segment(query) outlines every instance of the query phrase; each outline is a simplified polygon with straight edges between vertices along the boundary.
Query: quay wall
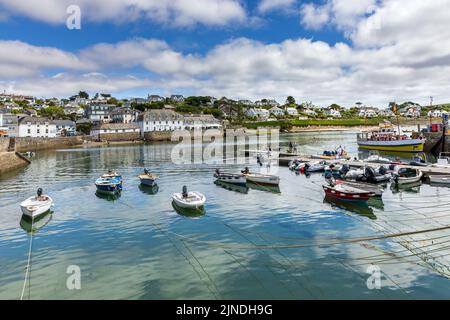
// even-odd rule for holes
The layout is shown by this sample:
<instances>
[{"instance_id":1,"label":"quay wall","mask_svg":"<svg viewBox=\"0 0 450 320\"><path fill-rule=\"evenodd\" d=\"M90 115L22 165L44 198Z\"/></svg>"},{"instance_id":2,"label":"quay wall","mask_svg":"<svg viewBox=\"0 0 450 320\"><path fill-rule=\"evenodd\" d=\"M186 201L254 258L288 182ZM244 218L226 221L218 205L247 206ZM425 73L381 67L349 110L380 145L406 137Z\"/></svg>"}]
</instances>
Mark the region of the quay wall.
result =
<instances>
[{"instance_id":1,"label":"quay wall","mask_svg":"<svg viewBox=\"0 0 450 320\"><path fill-rule=\"evenodd\" d=\"M20 157L14 152L0 152L0 176L10 171L16 170L29 164L27 161Z\"/></svg>"},{"instance_id":2,"label":"quay wall","mask_svg":"<svg viewBox=\"0 0 450 320\"><path fill-rule=\"evenodd\" d=\"M96 136L97 140L103 141L114 142L131 141L142 140L140 133L136 132L132 132L128 133L118 133L104 134L100 134Z\"/></svg>"},{"instance_id":3,"label":"quay wall","mask_svg":"<svg viewBox=\"0 0 450 320\"><path fill-rule=\"evenodd\" d=\"M47 138L15 138L16 142L16 151L19 152L37 151L44 150L61 148L79 145L83 144L83 137L79 136L74 137L69 137Z\"/></svg>"},{"instance_id":4,"label":"quay wall","mask_svg":"<svg viewBox=\"0 0 450 320\"><path fill-rule=\"evenodd\" d=\"M442 144L441 140L442 138L442 134L441 132L437 132L435 133L425 133L426 142L424 146L424 151L428 153L433 151L438 152L438 153L442 151ZM450 150L450 135L449 133L446 137L445 152L449 152Z\"/></svg>"},{"instance_id":5,"label":"quay wall","mask_svg":"<svg viewBox=\"0 0 450 320\"><path fill-rule=\"evenodd\" d=\"M10 139L9 137L0 137L0 152L7 152L8 150L9 143Z\"/></svg>"},{"instance_id":6,"label":"quay wall","mask_svg":"<svg viewBox=\"0 0 450 320\"><path fill-rule=\"evenodd\" d=\"M171 141L172 133L172 131L159 131L155 132L145 132L144 135L144 140L147 141Z\"/></svg>"}]
</instances>

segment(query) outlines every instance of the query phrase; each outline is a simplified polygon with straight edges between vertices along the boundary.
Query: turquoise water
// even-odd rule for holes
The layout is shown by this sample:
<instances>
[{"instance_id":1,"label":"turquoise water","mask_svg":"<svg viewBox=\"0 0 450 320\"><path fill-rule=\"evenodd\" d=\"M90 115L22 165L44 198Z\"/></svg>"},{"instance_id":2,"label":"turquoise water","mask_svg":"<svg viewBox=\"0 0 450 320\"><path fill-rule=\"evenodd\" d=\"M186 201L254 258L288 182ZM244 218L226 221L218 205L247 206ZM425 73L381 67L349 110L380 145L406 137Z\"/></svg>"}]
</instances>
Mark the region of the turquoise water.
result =
<instances>
[{"instance_id":1,"label":"turquoise water","mask_svg":"<svg viewBox=\"0 0 450 320\"><path fill-rule=\"evenodd\" d=\"M341 244L336 241L427 229L450 225L450 189L421 185L399 190L387 188L382 201L373 202L367 207L326 202L321 186L323 179L322 175L299 176L284 168L278 170L281 180L280 191L261 188L239 189L214 184L213 173L218 166L213 164L174 165L171 161L172 144L155 144L82 149L70 149L39 153L28 168L0 180L0 299L20 299L24 280L30 242L29 224L21 219L19 203L41 187L55 200L54 212L36 223L33 238L30 281L26 287L24 299L387 299L450 299L449 243L450 234L448 230L376 240ZM318 153L342 144L353 155L358 156L354 133L310 133L281 136L282 147L293 141L306 153ZM187 216L172 207L171 193L180 192L183 185L205 194L208 200L203 214ZM111 167L124 175L124 189L120 197L113 199L100 197L95 194L94 180ZM161 177L158 190L140 188L137 176L145 165ZM370 290L367 286L367 268L372 264L379 266L381 273L381 290ZM81 273L81 290L69 290L66 285L68 266L79 266ZM221 165L222 170L239 171L241 165Z\"/></svg>"}]
</instances>

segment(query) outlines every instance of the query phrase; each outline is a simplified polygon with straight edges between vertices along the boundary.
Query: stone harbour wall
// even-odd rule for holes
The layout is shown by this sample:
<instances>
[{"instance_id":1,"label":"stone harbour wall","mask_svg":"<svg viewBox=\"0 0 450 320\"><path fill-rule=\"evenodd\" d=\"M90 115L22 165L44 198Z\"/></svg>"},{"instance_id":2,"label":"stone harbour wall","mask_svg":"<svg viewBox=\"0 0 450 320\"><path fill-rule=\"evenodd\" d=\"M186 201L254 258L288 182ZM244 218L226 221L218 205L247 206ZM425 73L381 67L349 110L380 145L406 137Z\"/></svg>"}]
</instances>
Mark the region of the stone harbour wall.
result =
<instances>
[{"instance_id":1,"label":"stone harbour wall","mask_svg":"<svg viewBox=\"0 0 450 320\"><path fill-rule=\"evenodd\" d=\"M0 176L10 171L16 170L29 164L29 163L20 157L14 152L0 152Z\"/></svg>"},{"instance_id":2,"label":"stone harbour wall","mask_svg":"<svg viewBox=\"0 0 450 320\"><path fill-rule=\"evenodd\" d=\"M128 133L117 133L105 134L101 134L93 138L97 140L114 142L125 141L131 141L142 140L142 139L139 132L132 132Z\"/></svg>"},{"instance_id":3,"label":"stone harbour wall","mask_svg":"<svg viewBox=\"0 0 450 320\"><path fill-rule=\"evenodd\" d=\"M6 152L8 151L9 141L10 138L8 137L0 137L0 152Z\"/></svg>"},{"instance_id":4,"label":"stone harbour wall","mask_svg":"<svg viewBox=\"0 0 450 320\"><path fill-rule=\"evenodd\" d=\"M172 133L172 131L157 131L153 132L145 132L144 135L144 140L147 141L171 141Z\"/></svg>"},{"instance_id":5,"label":"stone harbour wall","mask_svg":"<svg viewBox=\"0 0 450 320\"><path fill-rule=\"evenodd\" d=\"M15 138L16 142L16 151L19 152L37 151L44 150L62 148L79 145L83 144L83 137L79 136L74 137L69 137L47 138Z\"/></svg>"}]
</instances>

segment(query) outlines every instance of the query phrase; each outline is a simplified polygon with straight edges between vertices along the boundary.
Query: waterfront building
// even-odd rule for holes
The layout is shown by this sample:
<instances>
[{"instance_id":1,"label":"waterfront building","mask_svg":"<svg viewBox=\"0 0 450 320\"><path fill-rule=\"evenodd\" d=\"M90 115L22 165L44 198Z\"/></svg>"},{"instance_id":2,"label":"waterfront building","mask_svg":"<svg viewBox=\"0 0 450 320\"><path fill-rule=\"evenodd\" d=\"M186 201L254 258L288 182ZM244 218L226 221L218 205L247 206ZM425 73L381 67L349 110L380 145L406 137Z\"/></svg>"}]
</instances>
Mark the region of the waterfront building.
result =
<instances>
[{"instance_id":1,"label":"waterfront building","mask_svg":"<svg viewBox=\"0 0 450 320\"><path fill-rule=\"evenodd\" d=\"M269 110L270 114L271 114L278 117L282 116L286 115L285 114L284 110L278 107L273 107Z\"/></svg>"},{"instance_id":2,"label":"waterfront building","mask_svg":"<svg viewBox=\"0 0 450 320\"><path fill-rule=\"evenodd\" d=\"M22 118L18 122L18 137L30 137L35 138L39 137L48 138L52 138L56 137L56 126L53 122L46 118L32 117L27 116Z\"/></svg>"},{"instance_id":3,"label":"waterfront building","mask_svg":"<svg viewBox=\"0 0 450 320\"><path fill-rule=\"evenodd\" d=\"M309 109L306 109L302 112L308 116L317 116L317 113L315 111L308 108Z\"/></svg>"},{"instance_id":4,"label":"waterfront building","mask_svg":"<svg viewBox=\"0 0 450 320\"><path fill-rule=\"evenodd\" d=\"M141 131L138 125L133 123L103 123L98 125L91 130L91 136L96 137L102 138L102 136L106 138L105 134L111 137L111 135L119 135L130 134L139 137Z\"/></svg>"},{"instance_id":5,"label":"waterfront building","mask_svg":"<svg viewBox=\"0 0 450 320\"><path fill-rule=\"evenodd\" d=\"M364 118L372 118L377 116L378 114L377 110L376 110L372 108L364 108L362 109L361 109L358 115L359 117Z\"/></svg>"},{"instance_id":6,"label":"waterfront building","mask_svg":"<svg viewBox=\"0 0 450 320\"><path fill-rule=\"evenodd\" d=\"M74 121L68 120L54 120L53 122L56 126L56 136L60 137L63 136L75 136L76 134L76 124Z\"/></svg>"},{"instance_id":7,"label":"waterfront building","mask_svg":"<svg viewBox=\"0 0 450 320\"><path fill-rule=\"evenodd\" d=\"M139 112L140 111L129 108L116 108L111 112L111 116L112 122L117 123L132 123L137 121L139 113Z\"/></svg>"},{"instance_id":8,"label":"waterfront building","mask_svg":"<svg viewBox=\"0 0 450 320\"><path fill-rule=\"evenodd\" d=\"M142 134L145 134L146 132L167 131L171 131L180 130L184 129L184 117L180 114L174 111L170 110L162 109L164 110L149 110L139 115L138 120L138 124Z\"/></svg>"},{"instance_id":9,"label":"waterfront building","mask_svg":"<svg viewBox=\"0 0 450 320\"><path fill-rule=\"evenodd\" d=\"M106 123L111 122L111 114L113 110L114 110L116 106L115 105L107 104L93 104L88 106L87 105L85 112L85 117L90 120L91 120L96 123Z\"/></svg>"},{"instance_id":10,"label":"waterfront building","mask_svg":"<svg viewBox=\"0 0 450 320\"><path fill-rule=\"evenodd\" d=\"M200 129L220 129L222 126L219 120L214 117L215 116L209 115L194 115L192 116L185 116L184 119L184 125L185 129L189 130Z\"/></svg>"},{"instance_id":11,"label":"waterfront building","mask_svg":"<svg viewBox=\"0 0 450 320\"><path fill-rule=\"evenodd\" d=\"M251 108L246 111L246 115L249 117L256 117L263 120L267 120L270 116L270 111L265 109L259 108Z\"/></svg>"}]
</instances>

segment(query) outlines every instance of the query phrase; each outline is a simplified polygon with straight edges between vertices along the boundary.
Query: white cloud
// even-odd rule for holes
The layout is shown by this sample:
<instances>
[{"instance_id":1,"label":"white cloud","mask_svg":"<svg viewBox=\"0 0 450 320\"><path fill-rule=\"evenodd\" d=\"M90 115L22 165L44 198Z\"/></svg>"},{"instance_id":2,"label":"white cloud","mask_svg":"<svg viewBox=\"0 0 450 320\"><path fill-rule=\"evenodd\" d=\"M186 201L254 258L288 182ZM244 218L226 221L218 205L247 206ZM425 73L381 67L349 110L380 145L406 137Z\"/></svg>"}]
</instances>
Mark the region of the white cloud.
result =
<instances>
[{"instance_id":1,"label":"white cloud","mask_svg":"<svg viewBox=\"0 0 450 320\"><path fill-rule=\"evenodd\" d=\"M0 0L0 4L8 13L22 15L41 21L54 24L64 24L67 18L66 8L71 5L81 6L82 19L97 22L127 22L142 19L149 19L169 25L182 26L188 26L199 23L200 24L221 26L234 22L244 22L246 17L245 10L238 0L13 0Z\"/></svg>"},{"instance_id":2,"label":"white cloud","mask_svg":"<svg viewBox=\"0 0 450 320\"><path fill-rule=\"evenodd\" d=\"M260 0L262 1L258 4L257 9L260 13L266 13L275 10L284 9L292 7L292 5L296 3L296 0Z\"/></svg>"},{"instance_id":3,"label":"white cloud","mask_svg":"<svg viewBox=\"0 0 450 320\"><path fill-rule=\"evenodd\" d=\"M347 33L349 43L330 44L309 39L292 39L276 43L265 43L243 38L231 40L215 47L203 54L185 54L175 50L164 41L152 39L136 39L110 44L98 44L73 53L53 48L36 47L21 42L7 41L0 42L0 78L4 80L0 88L24 90L28 93L56 95L67 95L91 85L93 90L101 90L118 92L136 88L144 88L149 92L157 88L165 92L187 91L199 94L240 98L260 99L264 97L273 97L283 101L287 95L294 95L298 101L310 100L322 104L338 103L349 106L356 101L383 106L392 101L412 100L425 103L430 95L436 97L436 102L448 102L450 98L448 87L450 80L450 31L448 27L450 11L444 9L450 4L450 0L436 0L432 3L416 0L408 0L408 6L403 6L404 0L386 0L369 9L365 5L355 9L335 9L330 19ZM142 70L140 78L118 77L114 75L132 73L136 70ZM104 73L102 77L90 75L87 82L83 76L87 72ZM63 75L56 80L47 74L64 71ZM349 19L344 23L338 19L344 16Z\"/></svg>"},{"instance_id":4,"label":"white cloud","mask_svg":"<svg viewBox=\"0 0 450 320\"><path fill-rule=\"evenodd\" d=\"M301 20L303 25L307 28L311 29L316 30L321 28L330 22L331 17L330 16L330 10L329 5L323 5L321 6L310 3L308 4L304 4L301 8Z\"/></svg>"}]
</instances>

